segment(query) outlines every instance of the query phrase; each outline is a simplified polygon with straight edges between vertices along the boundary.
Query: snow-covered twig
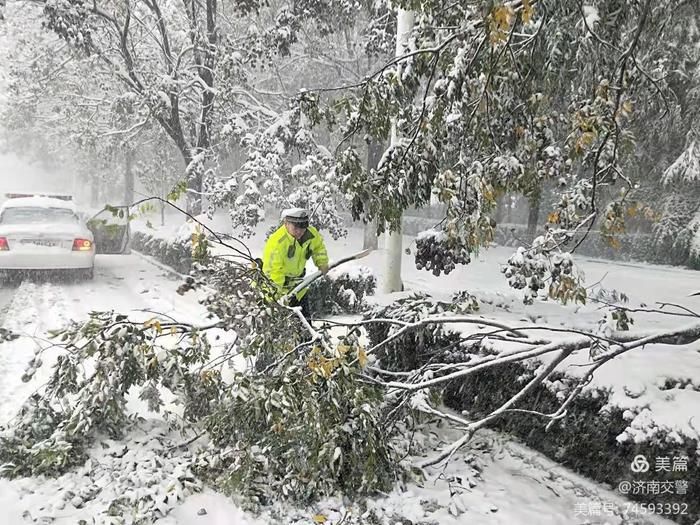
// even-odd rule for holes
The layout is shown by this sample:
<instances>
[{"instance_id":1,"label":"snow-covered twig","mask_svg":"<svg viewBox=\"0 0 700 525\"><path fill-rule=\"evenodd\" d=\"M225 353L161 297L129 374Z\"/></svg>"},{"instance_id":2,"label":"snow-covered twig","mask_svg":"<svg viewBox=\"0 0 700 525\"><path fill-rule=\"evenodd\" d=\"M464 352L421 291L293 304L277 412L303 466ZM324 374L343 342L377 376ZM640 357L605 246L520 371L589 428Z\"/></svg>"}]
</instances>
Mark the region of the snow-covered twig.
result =
<instances>
[{"instance_id":1,"label":"snow-covered twig","mask_svg":"<svg viewBox=\"0 0 700 525\"><path fill-rule=\"evenodd\" d=\"M661 307L659 309L647 308L643 307L637 308L627 307L599 299L594 298L590 298L591 302L597 303L608 307L612 307L626 312L635 313L656 313L665 315L696 318L700 318L700 314L680 305L659 302L655 303ZM665 306L672 306L685 311L683 312L674 312L662 309Z\"/></svg>"}]
</instances>

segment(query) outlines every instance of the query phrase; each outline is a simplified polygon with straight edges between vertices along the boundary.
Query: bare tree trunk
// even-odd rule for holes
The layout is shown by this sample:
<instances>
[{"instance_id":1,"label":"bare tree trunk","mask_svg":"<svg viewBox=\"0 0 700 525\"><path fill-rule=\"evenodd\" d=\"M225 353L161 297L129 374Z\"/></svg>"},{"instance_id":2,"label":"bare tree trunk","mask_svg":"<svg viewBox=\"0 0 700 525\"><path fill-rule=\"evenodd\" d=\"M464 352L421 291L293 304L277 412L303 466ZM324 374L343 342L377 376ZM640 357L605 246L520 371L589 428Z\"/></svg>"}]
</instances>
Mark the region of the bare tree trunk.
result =
<instances>
[{"instance_id":1,"label":"bare tree trunk","mask_svg":"<svg viewBox=\"0 0 700 525\"><path fill-rule=\"evenodd\" d=\"M188 179L187 208L187 212L195 216L201 214L202 210L202 176L199 172L198 174Z\"/></svg>"},{"instance_id":2,"label":"bare tree trunk","mask_svg":"<svg viewBox=\"0 0 700 525\"><path fill-rule=\"evenodd\" d=\"M529 208L528 219L527 232L530 237L534 237L537 231L539 220L541 197L540 193L538 191L529 198Z\"/></svg>"},{"instance_id":3,"label":"bare tree trunk","mask_svg":"<svg viewBox=\"0 0 700 525\"><path fill-rule=\"evenodd\" d=\"M503 222L505 213L505 209L508 201L508 195L505 194L500 196L497 200L494 219L497 225L499 225Z\"/></svg>"},{"instance_id":4,"label":"bare tree trunk","mask_svg":"<svg viewBox=\"0 0 700 525\"><path fill-rule=\"evenodd\" d=\"M217 16L217 0L205 0L206 18L206 34L208 43L202 56L195 52L195 62L197 66L199 77L207 88L202 92L201 112L198 124L195 154L205 153L211 145L211 113L214 106L214 76L213 71L215 66L216 52L218 39ZM203 165L188 179L188 212L195 216L203 211ZM191 3L193 10L195 4Z\"/></svg>"},{"instance_id":5,"label":"bare tree trunk","mask_svg":"<svg viewBox=\"0 0 700 525\"><path fill-rule=\"evenodd\" d=\"M133 169L133 149L127 144L124 151L125 157L125 163L124 182L125 180L124 204L128 205L134 202L135 175Z\"/></svg>"},{"instance_id":6,"label":"bare tree trunk","mask_svg":"<svg viewBox=\"0 0 700 525\"><path fill-rule=\"evenodd\" d=\"M402 245L402 234L399 227L399 231L393 232L388 232L386 236L386 246L387 252L385 262L385 268L384 293L390 293L403 290L401 275ZM414 25L414 20L415 14L411 11L406 11L398 8L396 46L396 56L400 56L404 54L404 49L411 31ZM395 146L398 142L398 135L395 121L392 126L391 144Z\"/></svg>"}]
</instances>

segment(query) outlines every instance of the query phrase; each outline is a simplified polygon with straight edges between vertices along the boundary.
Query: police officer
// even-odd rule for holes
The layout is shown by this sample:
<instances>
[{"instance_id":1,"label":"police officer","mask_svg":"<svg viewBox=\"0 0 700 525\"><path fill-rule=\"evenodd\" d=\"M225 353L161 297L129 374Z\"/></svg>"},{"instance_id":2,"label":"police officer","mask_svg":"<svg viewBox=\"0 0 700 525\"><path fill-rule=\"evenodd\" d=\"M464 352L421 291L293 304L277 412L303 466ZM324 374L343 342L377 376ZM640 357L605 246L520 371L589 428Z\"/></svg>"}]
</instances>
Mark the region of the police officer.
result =
<instances>
[{"instance_id":1,"label":"police officer","mask_svg":"<svg viewBox=\"0 0 700 525\"><path fill-rule=\"evenodd\" d=\"M306 262L311 258L318 269L324 273L328 272L328 254L323 240L317 229L309 225L309 214L307 210L302 208L292 208L282 211L282 225L270 235L266 242L263 254L263 272L276 286L274 293L274 299L278 299L288 293L304 278ZM290 301L290 306L301 306L302 312L306 318L311 318L306 294L307 290L303 289Z\"/></svg>"}]
</instances>

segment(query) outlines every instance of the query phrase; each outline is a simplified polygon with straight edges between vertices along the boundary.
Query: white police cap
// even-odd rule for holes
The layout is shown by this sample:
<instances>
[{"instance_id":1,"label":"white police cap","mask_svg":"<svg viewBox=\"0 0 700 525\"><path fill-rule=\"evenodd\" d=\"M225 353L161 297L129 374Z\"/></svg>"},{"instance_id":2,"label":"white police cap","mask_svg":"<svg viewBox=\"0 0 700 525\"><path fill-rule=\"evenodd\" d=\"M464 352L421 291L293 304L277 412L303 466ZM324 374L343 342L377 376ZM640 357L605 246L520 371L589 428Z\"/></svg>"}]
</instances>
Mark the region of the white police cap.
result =
<instances>
[{"instance_id":1,"label":"white police cap","mask_svg":"<svg viewBox=\"0 0 700 525\"><path fill-rule=\"evenodd\" d=\"M281 220L287 220L293 223L308 223L309 219L309 214L307 210L303 208L290 208L282 211L281 216Z\"/></svg>"}]
</instances>

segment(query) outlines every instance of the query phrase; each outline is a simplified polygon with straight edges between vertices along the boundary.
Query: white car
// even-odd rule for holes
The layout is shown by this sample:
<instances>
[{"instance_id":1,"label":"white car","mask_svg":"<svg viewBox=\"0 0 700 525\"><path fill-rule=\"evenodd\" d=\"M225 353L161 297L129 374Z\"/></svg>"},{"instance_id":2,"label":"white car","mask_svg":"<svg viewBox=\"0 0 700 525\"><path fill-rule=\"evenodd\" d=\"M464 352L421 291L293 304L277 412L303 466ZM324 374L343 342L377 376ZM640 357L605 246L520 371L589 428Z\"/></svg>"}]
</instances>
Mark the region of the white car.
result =
<instances>
[{"instance_id":1,"label":"white car","mask_svg":"<svg viewBox=\"0 0 700 525\"><path fill-rule=\"evenodd\" d=\"M29 270L70 270L78 272L84 277L89 279L93 278L95 255L96 251L93 234L79 216L74 203L63 198L55 198L43 196L9 198L0 208L0 272L7 274L18 273Z\"/></svg>"}]
</instances>

